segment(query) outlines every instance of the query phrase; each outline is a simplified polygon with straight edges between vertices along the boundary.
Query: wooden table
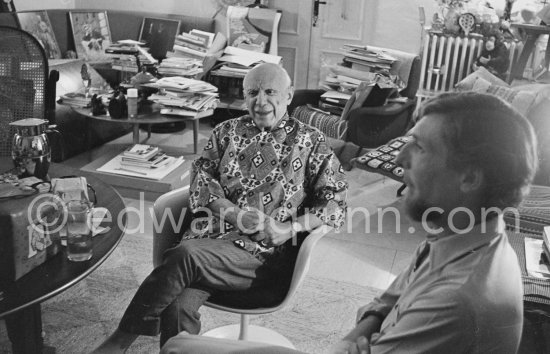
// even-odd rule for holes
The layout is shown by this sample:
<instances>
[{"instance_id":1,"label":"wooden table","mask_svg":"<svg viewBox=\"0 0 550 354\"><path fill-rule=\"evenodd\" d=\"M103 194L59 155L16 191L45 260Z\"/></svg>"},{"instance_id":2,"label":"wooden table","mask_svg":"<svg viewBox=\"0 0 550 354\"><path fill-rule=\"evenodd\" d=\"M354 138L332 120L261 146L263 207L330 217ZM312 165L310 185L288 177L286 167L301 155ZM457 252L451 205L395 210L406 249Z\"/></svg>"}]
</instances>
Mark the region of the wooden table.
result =
<instances>
[{"instance_id":1,"label":"wooden table","mask_svg":"<svg viewBox=\"0 0 550 354\"><path fill-rule=\"evenodd\" d=\"M148 138L150 138L151 131L150 130L151 125L157 124L170 123L185 121L193 121L193 127L194 152L196 155L198 148L198 140L199 120L203 118L211 116L214 113L212 109L198 112L193 116L186 116L164 115L160 114L161 106L156 103L141 105L140 111L137 117L133 118L127 118L115 119L107 115L103 115L95 116L91 114L91 108L78 107L72 106L72 109L79 114L86 117L86 125L88 150L90 150L91 138L91 130L89 127L89 120L99 120L119 124L129 124L133 126L133 143L135 144L139 143L139 126L143 124L148 126Z\"/></svg>"},{"instance_id":2,"label":"wooden table","mask_svg":"<svg viewBox=\"0 0 550 354\"><path fill-rule=\"evenodd\" d=\"M523 73L529 57L532 53L536 46L536 41L540 35L550 34L550 26L546 26L527 24L512 24L513 27L523 30L526 34L526 39L521 53L518 60L512 68L511 79L523 79ZM545 67L547 70L550 63L550 39L549 37L545 55Z\"/></svg>"},{"instance_id":3,"label":"wooden table","mask_svg":"<svg viewBox=\"0 0 550 354\"><path fill-rule=\"evenodd\" d=\"M81 262L71 262L67 258L65 249L52 258L37 267L16 281L6 284L2 284L2 298L0 302L0 318L5 318L9 336L14 353L43 353L43 345L41 311L40 303L66 290L86 277L105 261L122 239L127 221L125 213L120 224L117 223L118 215L125 209L125 204L116 190L91 175L57 164L51 164L49 172L50 177L58 177L70 175L82 175L86 177L88 182L95 189L97 197L97 205L108 209L112 217L112 222L101 225L109 227L110 231L93 237L93 256L89 261ZM11 168L5 161L0 161L0 171L5 171ZM1 203L10 203L10 201L2 201Z\"/></svg>"}]
</instances>

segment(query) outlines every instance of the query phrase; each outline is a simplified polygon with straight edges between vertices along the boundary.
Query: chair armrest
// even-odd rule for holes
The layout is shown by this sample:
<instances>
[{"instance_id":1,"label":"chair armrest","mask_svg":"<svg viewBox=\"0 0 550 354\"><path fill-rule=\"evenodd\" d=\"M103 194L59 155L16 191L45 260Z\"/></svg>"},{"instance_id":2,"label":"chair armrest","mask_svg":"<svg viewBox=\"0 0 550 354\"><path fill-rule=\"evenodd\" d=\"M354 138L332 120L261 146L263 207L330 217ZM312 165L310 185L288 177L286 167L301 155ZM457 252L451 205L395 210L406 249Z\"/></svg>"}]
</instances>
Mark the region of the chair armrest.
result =
<instances>
[{"instance_id":1,"label":"chair armrest","mask_svg":"<svg viewBox=\"0 0 550 354\"><path fill-rule=\"evenodd\" d=\"M308 104L314 104L316 107L321 95L327 91L320 89L299 89L295 90L293 98L289 106L288 107L288 111L291 116L296 107Z\"/></svg>"},{"instance_id":2,"label":"chair armrest","mask_svg":"<svg viewBox=\"0 0 550 354\"><path fill-rule=\"evenodd\" d=\"M416 104L416 99L408 99L405 103L395 102L391 102L387 104L381 106L367 107L362 107L352 110L349 114L348 120L352 120L352 116L358 116L363 117L371 115L384 116L395 116L408 109L414 109L414 105Z\"/></svg>"},{"instance_id":3,"label":"chair armrest","mask_svg":"<svg viewBox=\"0 0 550 354\"><path fill-rule=\"evenodd\" d=\"M154 212L153 229L153 264L156 268L162 261L162 256L165 250L171 247L180 240L183 233L190 225L191 213L187 212L189 201L189 187L187 186L169 192L162 195L155 201L153 208Z\"/></svg>"}]
</instances>

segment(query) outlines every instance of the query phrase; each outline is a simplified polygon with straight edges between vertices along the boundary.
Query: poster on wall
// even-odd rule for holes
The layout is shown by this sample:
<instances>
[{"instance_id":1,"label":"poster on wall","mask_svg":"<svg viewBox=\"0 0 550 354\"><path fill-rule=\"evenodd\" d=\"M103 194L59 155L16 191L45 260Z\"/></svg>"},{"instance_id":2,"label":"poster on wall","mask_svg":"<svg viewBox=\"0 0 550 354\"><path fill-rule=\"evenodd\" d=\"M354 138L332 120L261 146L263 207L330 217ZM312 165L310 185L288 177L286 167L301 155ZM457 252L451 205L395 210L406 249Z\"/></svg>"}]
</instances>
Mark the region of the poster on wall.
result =
<instances>
[{"instance_id":1,"label":"poster on wall","mask_svg":"<svg viewBox=\"0 0 550 354\"><path fill-rule=\"evenodd\" d=\"M77 56L91 62L109 61L111 56L105 53L105 48L108 48L112 43L110 30L106 11L100 12L76 12L70 11L70 17L73 35Z\"/></svg>"},{"instance_id":2,"label":"poster on wall","mask_svg":"<svg viewBox=\"0 0 550 354\"><path fill-rule=\"evenodd\" d=\"M139 38L139 41L145 43L153 57L158 60L166 58L167 51L172 51L174 44L176 35L179 34L180 21L174 20L144 17Z\"/></svg>"},{"instance_id":3,"label":"poster on wall","mask_svg":"<svg viewBox=\"0 0 550 354\"><path fill-rule=\"evenodd\" d=\"M263 8L254 8L229 6L227 12L227 23L228 45L248 50L277 55L278 41L278 33L281 13L276 10Z\"/></svg>"},{"instance_id":4,"label":"poster on wall","mask_svg":"<svg viewBox=\"0 0 550 354\"><path fill-rule=\"evenodd\" d=\"M55 38L49 18L46 11L37 11L33 12L19 12L17 15L21 29L32 34L40 43L44 49L48 59L60 59L62 56L57 42Z\"/></svg>"}]
</instances>

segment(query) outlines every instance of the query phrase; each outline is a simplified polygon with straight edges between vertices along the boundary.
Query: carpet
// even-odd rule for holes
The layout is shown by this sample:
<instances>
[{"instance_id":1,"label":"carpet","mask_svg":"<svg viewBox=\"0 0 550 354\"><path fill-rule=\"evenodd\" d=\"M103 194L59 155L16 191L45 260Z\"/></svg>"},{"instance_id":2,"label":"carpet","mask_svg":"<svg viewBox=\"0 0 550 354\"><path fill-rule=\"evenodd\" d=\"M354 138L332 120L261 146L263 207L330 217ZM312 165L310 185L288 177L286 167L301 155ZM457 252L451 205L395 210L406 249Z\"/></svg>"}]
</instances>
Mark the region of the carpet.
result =
<instances>
[{"instance_id":1,"label":"carpet","mask_svg":"<svg viewBox=\"0 0 550 354\"><path fill-rule=\"evenodd\" d=\"M85 279L66 291L42 304L44 337L45 344L56 348L56 353L63 354L88 353L98 345L115 329L122 314L142 280L148 275L152 268L151 257L152 244L150 235L133 234L124 237L119 246L103 265ZM380 290L376 289L317 277L308 276L290 304L282 310L275 313L251 317L251 323L264 326L275 330L287 337L298 349L310 353L316 353L344 336L354 325L354 319L357 308L369 302ZM238 323L239 315L222 312L204 307L202 311L203 332L222 325ZM127 353L158 353L158 337L140 337L132 346ZM0 354L11 353L11 345L8 339L3 321L0 321Z\"/></svg>"}]
</instances>

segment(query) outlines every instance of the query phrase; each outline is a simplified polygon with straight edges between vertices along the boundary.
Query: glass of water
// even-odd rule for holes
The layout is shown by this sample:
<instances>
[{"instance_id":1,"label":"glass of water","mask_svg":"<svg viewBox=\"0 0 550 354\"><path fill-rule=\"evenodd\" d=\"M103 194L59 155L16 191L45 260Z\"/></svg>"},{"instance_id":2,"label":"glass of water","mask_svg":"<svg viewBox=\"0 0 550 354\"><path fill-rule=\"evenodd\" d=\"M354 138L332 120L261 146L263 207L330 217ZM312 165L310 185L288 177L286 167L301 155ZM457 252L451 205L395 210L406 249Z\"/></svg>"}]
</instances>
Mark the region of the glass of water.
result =
<instances>
[{"instance_id":1,"label":"glass of water","mask_svg":"<svg viewBox=\"0 0 550 354\"><path fill-rule=\"evenodd\" d=\"M67 211L67 256L69 260L78 262L89 260L92 256L92 230L91 226L92 218L92 208L89 202L82 200L71 200L66 203Z\"/></svg>"}]
</instances>

